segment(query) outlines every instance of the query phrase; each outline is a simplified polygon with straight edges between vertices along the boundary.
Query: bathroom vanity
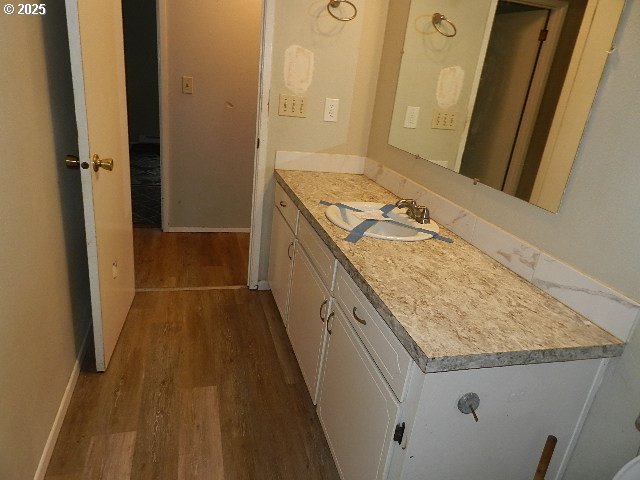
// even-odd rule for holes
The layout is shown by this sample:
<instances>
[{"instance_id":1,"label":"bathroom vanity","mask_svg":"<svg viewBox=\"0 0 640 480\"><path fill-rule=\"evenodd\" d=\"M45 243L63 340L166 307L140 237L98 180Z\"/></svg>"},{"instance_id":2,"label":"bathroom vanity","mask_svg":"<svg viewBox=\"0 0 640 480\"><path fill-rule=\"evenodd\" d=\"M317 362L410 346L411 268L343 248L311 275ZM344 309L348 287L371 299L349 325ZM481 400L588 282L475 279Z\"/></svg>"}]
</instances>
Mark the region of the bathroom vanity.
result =
<instances>
[{"instance_id":1,"label":"bathroom vanity","mask_svg":"<svg viewBox=\"0 0 640 480\"><path fill-rule=\"evenodd\" d=\"M421 479L527 480L533 478L547 436L554 435L558 441L546 478L560 478L608 359L622 354L622 342L526 281L447 230L439 232L455 241L451 244L433 239L419 242L393 242L364 237L355 244L343 240L347 233L327 220L322 202L358 201L395 203L397 197L362 175L277 170L270 257L269 283L342 480Z\"/></svg>"}]
</instances>

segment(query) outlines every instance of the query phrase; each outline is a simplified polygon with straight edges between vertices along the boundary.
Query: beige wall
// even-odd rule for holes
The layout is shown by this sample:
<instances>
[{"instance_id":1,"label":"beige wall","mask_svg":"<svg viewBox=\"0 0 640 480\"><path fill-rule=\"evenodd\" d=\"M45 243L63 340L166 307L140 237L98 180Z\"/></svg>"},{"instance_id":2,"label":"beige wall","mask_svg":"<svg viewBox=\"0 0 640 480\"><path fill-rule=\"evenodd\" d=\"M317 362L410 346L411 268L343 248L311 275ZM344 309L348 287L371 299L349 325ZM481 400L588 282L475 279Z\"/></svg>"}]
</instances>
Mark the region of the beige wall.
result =
<instances>
[{"instance_id":1,"label":"beige wall","mask_svg":"<svg viewBox=\"0 0 640 480\"><path fill-rule=\"evenodd\" d=\"M164 119L168 122L168 152L163 153L163 167L168 171L164 206L167 210L169 227L250 228L253 175L260 35L261 31L261 0L241 0L222 2L182 2L167 0L167 27L163 34L163 46L167 46L168 60L166 91L168 98L168 112L163 112ZM192 75L194 79L194 95L181 94L182 75Z\"/></svg>"},{"instance_id":2,"label":"beige wall","mask_svg":"<svg viewBox=\"0 0 640 480\"><path fill-rule=\"evenodd\" d=\"M87 272L79 172L64 168L62 161L66 153L78 153L63 1L47 4L47 16L35 17L0 15L0 94L2 98L0 117L0 286L0 479L27 479L33 477L75 362L79 346L88 326L89 314Z\"/></svg>"},{"instance_id":3,"label":"beige wall","mask_svg":"<svg viewBox=\"0 0 640 480\"><path fill-rule=\"evenodd\" d=\"M260 278L265 279L267 275L271 216L273 200L275 152L281 150L333 153L366 156L381 50L388 0L369 2L356 2L359 12L355 20L348 22L340 22L330 17L326 11L327 1L275 0L275 14L269 124L269 134L266 169L267 173L263 222ZM278 102L280 93L292 93L285 87L284 74L284 51L291 45L299 45L314 52L315 68L313 80L305 95L307 99L307 118L302 119L278 116ZM323 122L325 98L336 98L340 100L339 121L335 123Z\"/></svg>"}]
</instances>

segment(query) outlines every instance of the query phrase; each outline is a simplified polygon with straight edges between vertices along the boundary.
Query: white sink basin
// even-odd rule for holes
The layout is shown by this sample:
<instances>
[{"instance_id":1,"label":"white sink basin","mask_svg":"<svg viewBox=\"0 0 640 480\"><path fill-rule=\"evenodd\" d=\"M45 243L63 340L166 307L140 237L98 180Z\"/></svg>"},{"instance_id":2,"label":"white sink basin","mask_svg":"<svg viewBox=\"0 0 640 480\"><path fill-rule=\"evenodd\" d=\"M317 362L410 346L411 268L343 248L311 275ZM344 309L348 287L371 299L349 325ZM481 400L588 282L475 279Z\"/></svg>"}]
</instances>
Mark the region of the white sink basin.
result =
<instances>
[{"instance_id":1,"label":"white sink basin","mask_svg":"<svg viewBox=\"0 0 640 480\"><path fill-rule=\"evenodd\" d=\"M386 205L382 203L360 202L342 202L342 205L363 211L362 213L335 205L329 205L325 211L326 216L332 223L345 230L350 231L370 217L381 219L364 232L364 236L386 240L405 241L418 241L433 238L432 234L418 229L439 233L439 226L432 220L427 224L420 224L407 216L404 209L395 208L386 214L389 220L383 220L381 209Z\"/></svg>"}]
</instances>

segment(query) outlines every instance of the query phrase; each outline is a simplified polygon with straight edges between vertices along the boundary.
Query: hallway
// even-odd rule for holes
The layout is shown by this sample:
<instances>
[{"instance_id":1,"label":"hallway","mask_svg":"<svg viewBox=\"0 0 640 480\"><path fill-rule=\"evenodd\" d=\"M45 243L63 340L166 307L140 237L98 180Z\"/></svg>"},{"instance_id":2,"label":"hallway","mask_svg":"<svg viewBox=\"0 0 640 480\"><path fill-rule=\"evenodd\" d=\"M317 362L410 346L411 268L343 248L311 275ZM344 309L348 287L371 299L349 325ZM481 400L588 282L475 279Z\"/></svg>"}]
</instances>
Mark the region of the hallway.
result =
<instances>
[{"instance_id":1,"label":"hallway","mask_svg":"<svg viewBox=\"0 0 640 480\"><path fill-rule=\"evenodd\" d=\"M133 228L135 258L135 269L136 289L179 288L234 286L247 286L249 239L249 233L167 233L155 228Z\"/></svg>"},{"instance_id":2,"label":"hallway","mask_svg":"<svg viewBox=\"0 0 640 480\"><path fill-rule=\"evenodd\" d=\"M183 268L162 249L145 248L144 262L137 262L137 274L145 288L168 286L170 290L138 291L107 373L93 373L93 359L87 356L47 472L48 480L127 479L339 479L338 474L270 292L249 291L232 272L246 270L246 257L233 252L234 234L219 234L210 253L206 248L193 249L186 233L186 238L174 238L167 249L176 252L189 251L189 260ZM163 243L159 231L136 231L136 255L142 246L141 236L155 235L156 246ZM231 257L237 263L225 269L214 259ZM149 272L161 272L162 281L151 287L154 274ZM193 285L197 290L174 290L185 285ZM203 278L215 286L204 290ZM172 269L159 269L160 262ZM208 265L207 275L199 265Z\"/></svg>"}]
</instances>

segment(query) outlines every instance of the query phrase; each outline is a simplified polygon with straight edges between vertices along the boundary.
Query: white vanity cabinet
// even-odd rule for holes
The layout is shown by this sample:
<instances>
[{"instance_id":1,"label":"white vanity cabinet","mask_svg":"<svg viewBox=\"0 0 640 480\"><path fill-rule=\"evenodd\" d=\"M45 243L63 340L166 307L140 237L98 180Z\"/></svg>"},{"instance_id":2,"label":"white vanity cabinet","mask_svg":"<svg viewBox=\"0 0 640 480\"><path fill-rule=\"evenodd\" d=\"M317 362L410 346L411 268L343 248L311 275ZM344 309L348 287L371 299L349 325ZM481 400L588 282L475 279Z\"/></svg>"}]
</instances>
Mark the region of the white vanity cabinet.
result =
<instances>
[{"instance_id":1,"label":"white vanity cabinet","mask_svg":"<svg viewBox=\"0 0 640 480\"><path fill-rule=\"evenodd\" d=\"M319 395L317 412L342 480L381 480L386 478L393 438L400 407L398 401L371 359L364 346L339 307L336 307L328 321L329 335L327 346L326 357Z\"/></svg>"},{"instance_id":2,"label":"white vanity cabinet","mask_svg":"<svg viewBox=\"0 0 640 480\"><path fill-rule=\"evenodd\" d=\"M297 230L298 216L298 211L294 204L279 185L276 185L276 200L273 212L268 277L269 284L276 304L286 326L288 312L290 283L296 244L295 243L295 235Z\"/></svg>"},{"instance_id":3,"label":"white vanity cabinet","mask_svg":"<svg viewBox=\"0 0 640 480\"><path fill-rule=\"evenodd\" d=\"M557 444L546 476L546 480L559 480L608 360L595 359L426 373L422 372L398 338L344 268L340 267L329 249L281 188L277 185L270 254L269 281L312 400L317 404L317 413L342 480L458 480L529 480L533 477L548 435L557 436ZM478 420L458 409L458 401L464 394L477 394L480 402L476 409Z\"/></svg>"}]
</instances>

